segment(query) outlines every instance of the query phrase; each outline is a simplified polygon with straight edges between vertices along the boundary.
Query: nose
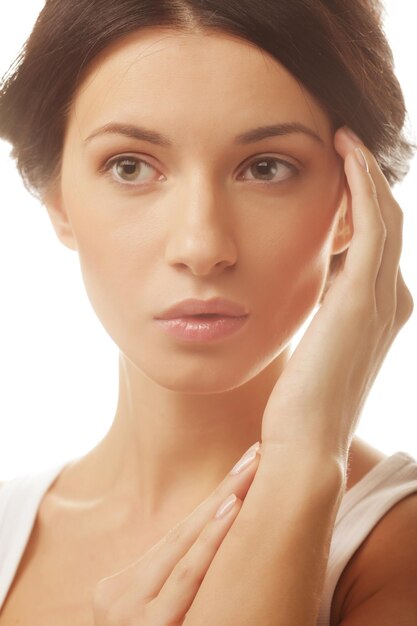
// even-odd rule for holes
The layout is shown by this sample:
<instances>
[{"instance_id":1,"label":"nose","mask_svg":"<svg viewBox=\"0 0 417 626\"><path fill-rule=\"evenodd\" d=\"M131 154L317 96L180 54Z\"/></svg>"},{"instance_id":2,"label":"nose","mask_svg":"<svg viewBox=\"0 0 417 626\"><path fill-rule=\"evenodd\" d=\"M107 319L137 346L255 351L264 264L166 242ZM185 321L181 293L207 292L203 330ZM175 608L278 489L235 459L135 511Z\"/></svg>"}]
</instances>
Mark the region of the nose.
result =
<instances>
[{"instance_id":1,"label":"nose","mask_svg":"<svg viewBox=\"0 0 417 626\"><path fill-rule=\"evenodd\" d=\"M187 267L196 276L214 275L221 272L226 268L236 264L237 250L233 235L233 219L232 212L227 210L227 201L206 182L197 184L195 179L194 184L188 187L187 191L183 194L183 201L177 196L175 203L178 208L172 212L172 221L170 225L166 250L166 259L169 265Z\"/></svg>"}]
</instances>

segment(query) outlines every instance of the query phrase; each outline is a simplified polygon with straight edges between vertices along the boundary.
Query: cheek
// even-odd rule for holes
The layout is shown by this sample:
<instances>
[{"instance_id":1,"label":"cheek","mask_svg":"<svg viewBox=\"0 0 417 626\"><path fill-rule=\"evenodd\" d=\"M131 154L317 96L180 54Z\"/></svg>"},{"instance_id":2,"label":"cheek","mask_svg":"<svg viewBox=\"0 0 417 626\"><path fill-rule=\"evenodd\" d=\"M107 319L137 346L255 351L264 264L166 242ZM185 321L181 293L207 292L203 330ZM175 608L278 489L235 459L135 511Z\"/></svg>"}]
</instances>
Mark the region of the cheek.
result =
<instances>
[{"instance_id":1,"label":"cheek","mask_svg":"<svg viewBox=\"0 0 417 626\"><path fill-rule=\"evenodd\" d=\"M110 335L114 335L114 331L123 327L128 327L132 321L138 322L137 315L140 310L145 308L142 300L144 285L149 270L146 263L150 262L146 241L143 240L143 234L136 232L135 245L120 233L105 230L90 239L85 239L79 250L83 279L90 301L96 313L108 331Z\"/></svg>"},{"instance_id":2,"label":"cheek","mask_svg":"<svg viewBox=\"0 0 417 626\"><path fill-rule=\"evenodd\" d=\"M90 193L88 187L80 184L75 191L68 185L63 190L66 206L70 207L69 214L76 240L83 281L90 301L97 315L109 333L113 335L115 329L124 324L137 312L137 303L141 300L142 279L147 273L146 262L151 263L149 248L149 232L139 223L121 226L122 221L114 209L114 202L109 204L109 198L101 197L94 189L94 194Z\"/></svg>"},{"instance_id":3,"label":"cheek","mask_svg":"<svg viewBox=\"0 0 417 626\"><path fill-rule=\"evenodd\" d=\"M305 211L297 211L296 215L303 215L302 219L296 219L286 225L285 234L278 233L269 242L269 250L268 259L263 268L264 279L258 289L258 301L263 303L263 311L259 312L263 319L260 327L269 341L282 349L305 321L319 301L326 279L330 252L332 219L334 215L334 207L327 211L316 205Z\"/></svg>"}]
</instances>

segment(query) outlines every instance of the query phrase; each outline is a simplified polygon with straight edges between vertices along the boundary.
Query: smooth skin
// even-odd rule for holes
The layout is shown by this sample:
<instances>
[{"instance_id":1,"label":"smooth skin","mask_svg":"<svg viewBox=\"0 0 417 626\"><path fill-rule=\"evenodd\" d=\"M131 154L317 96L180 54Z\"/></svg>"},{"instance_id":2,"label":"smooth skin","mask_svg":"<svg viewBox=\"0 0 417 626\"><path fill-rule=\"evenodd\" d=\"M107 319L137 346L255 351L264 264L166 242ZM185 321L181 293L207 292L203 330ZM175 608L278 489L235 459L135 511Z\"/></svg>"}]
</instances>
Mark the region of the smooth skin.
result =
<instances>
[{"instance_id":1,"label":"smooth skin","mask_svg":"<svg viewBox=\"0 0 417 626\"><path fill-rule=\"evenodd\" d=\"M403 280L399 267L402 227L402 213L374 157L359 141L355 141L342 129L336 132L335 146L345 161L345 171L351 194L355 234L343 270L329 289L322 306L307 330L270 397L264 416L262 449L266 463L276 463L277 469L288 457L287 452L294 457L302 449L305 455L311 454L311 436L317 445L317 452L336 460L345 478L347 450L361 407L386 354L397 333L409 318L413 309L413 299ZM131 567L100 583L97 589L95 608L98 626L107 626L123 618L134 624L146 626L181 625L222 541L239 513L259 463L259 456L241 473L240 482L230 475L207 500ZM231 511L220 521L212 520L214 511L228 491L240 496ZM335 407L333 396L327 399L323 391L331 372L345 402ZM353 148L360 145L369 165L369 173L360 166ZM306 419L310 414L314 415L309 432L305 430ZM297 416L303 416L303 427L295 430ZM291 378L292 370L303 376L298 388L298 378ZM328 340L324 343L319 333L326 329ZM311 354L319 354L320 358L313 364ZM352 362L356 376L345 366ZM315 350L317 340L326 350ZM323 370L326 375L322 380L316 374ZM289 416L291 428L283 429ZM313 375L307 371L306 365L310 365ZM352 303L341 308L341 302ZM312 413L307 412L306 406L313 408ZM276 563L277 570L285 564ZM289 434L285 440L281 433Z\"/></svg>"},{"instance_id":2,"label":"smooth skin","mask_svg":"<svg viewBox=\"0 0 417 626\"><path fill-rule=\"evenodd\" d=\"M236 475L228 474L222 482L207 499L198 506L188 517L173 528L156 544L139 559L122 571L100 581L94 591L93 606L95 626L107 626L123 622L145 626L181 626L209 567L220 545L240 511L243 500L252 482L259 464L259 450L252 461ZM232 507L220 518L216 518L215 514L232 493L237 497Z\"/></svg>"},{"instance_id":3,"label":"smooth skin","mask_svg":"<svg viewBox=\"0 0 417 626\"><path fill-rule=\"evenodd\" d=\"M412 314L412 299L399 270L402 214L373 156L362 146L371 168L368 174L353 158L354 142L339 129L334 137L326 112L281 65L254 47L231 37L169 34L153 30L127 38L102 54L80 87L68 122L60 184L46 195L45 202L61 242L78 252L88 295L103 325L120 348L120 389L115 421L107 436L90 454L66 469L55 487L61 498L82 503L97 502L89 523L105 519L111 524L115 503L123 502L127 526L171 528L179 523L180 549L167 555L162 545L104 581L96 598L97 619L103 624L117 623L118 618L140 623L149 599L140 594L145 562L161 575L152 589L153 618L173 611L179 624L191 601L196 625L206 589L199 542L186 559L189 578L180 597L169 592L181 567L174 570L200 537L208 546L203 559L206 568L221 555L223 542L245 508L247 487L232 486L239 499L227 520L212 522L212 515L228 489L210 496L239 454L257 440L262 441L261 467L283 475L300 457L338 474L336 484L344 483L349 448L364 400L397 332ZM188 349L161 335L151 317L182 297L208 297L215 294L231 297L247 305L252 315L243 334L218 345ZM171 137L173 147L158 147L114 134L84 142L98 127L113 120L147 125ZM296 120L317 132L322 142L297 134L265 139L255 145L234 147L232 137L258 125ZM289 341L319 301L331 256L350 247L344 270L336 279L294 354L289 360ZM140 184L120 180L120 169L103 167L121 154L147 161ZM266 155L282 159L276 184L256 181L250 164ZM206 503L195 517L191 513L202 501ZM288 163L300 168L295 177Z\"/></svg>"},{"instance_id":4,"label":"smooth skin","mask_svg":"<svg viewBox=\"0 0 417 626\"><path fill-rule=\"evenodd\" d=\"M403 279L399 265L402 246L403 212L393 196L389 185L372 154L357 139L370 171L358 166L357 152L345 153L351 146L343 130L337 130L335 141L336 150L345 157L345 170L351 193L354 230L355 234L349 247L344 268L330 288L321 306L287 365L272 393L265 411L262 427L262 440L264 445L288 447L293 455L298 446L307 450L313 442L318 455L333 456L345 472L349 447L365 400L393 341L413 312L413 298Z\"/></svg>"},{"instance_id":5,"label":"smooth skin","mask_svg":"<svg viewBox=\"0 0 417 626\"><path fill-rule=\"evenodd\" d=\"M118 403L112 428L94 450L65 470L56 485L60 498L87 504L100 501L96 516L110 518L122 499L130 525L171 527L209 495L241 454L261 437L262 418L267 401L290 355L292 338L314 309L324 287L331 255L346 251L352 236L342 162L334 148L331 123L322 108L281 65L254 46L225 35L185 35L152 29L129 36L101 54L82 82L69 115L60 180L44 199L58 236L67 247L77 251L88 296L101 323L120 350ZM219 295L239 302L251 312L244 329L226 340L207 345L185 345L165 335L152 319L175 302L191 296L204 299ZM160 146L114 133L88 138L104 125L114 121L145 126L167 135L173 146ZM248 145L234 144L235 136L261 125L300 122L320 136L318 140L302 132L269 137ZM114 161L129 156L139 161L136 172ZM274 159L263 171L258 167L266 155Z\"/></svg>"}]
</instances>

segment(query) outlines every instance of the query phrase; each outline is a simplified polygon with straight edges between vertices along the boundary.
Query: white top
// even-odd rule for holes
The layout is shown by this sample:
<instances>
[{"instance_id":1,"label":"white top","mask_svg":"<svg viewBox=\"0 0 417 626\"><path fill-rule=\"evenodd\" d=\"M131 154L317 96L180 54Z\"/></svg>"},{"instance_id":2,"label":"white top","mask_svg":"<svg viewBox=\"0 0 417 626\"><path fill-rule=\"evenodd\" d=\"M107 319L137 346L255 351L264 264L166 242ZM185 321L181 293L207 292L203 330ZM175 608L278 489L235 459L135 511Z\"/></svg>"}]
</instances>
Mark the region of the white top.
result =
<instances>
[{"instance_id":1,"label":"white top","mask_svg":"<svg viewBox=\"0 0 417 626\"><path fill-rule=\"evenodd\" d=\"M345 567L354 553L379 521L391 507L410 494L417 491L417 461L407 453L400 451L382 460L357 483L344 494L337 515L331 544L323 594L316 626L329 626L332 597L338 581ZM3 484L0 490L0 611L12 583L32 530L42 498L68 462L37 473L16 477Z\"/></svg>"}]
</instances>

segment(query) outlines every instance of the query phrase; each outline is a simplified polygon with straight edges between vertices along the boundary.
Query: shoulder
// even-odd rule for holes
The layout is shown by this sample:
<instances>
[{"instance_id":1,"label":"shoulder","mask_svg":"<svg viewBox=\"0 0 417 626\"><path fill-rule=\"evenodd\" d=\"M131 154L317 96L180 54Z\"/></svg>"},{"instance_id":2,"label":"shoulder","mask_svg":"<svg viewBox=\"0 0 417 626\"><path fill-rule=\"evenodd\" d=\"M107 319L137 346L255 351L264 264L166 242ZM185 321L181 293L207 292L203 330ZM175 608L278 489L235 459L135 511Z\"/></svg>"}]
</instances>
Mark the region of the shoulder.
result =
<instances>
[{"instance_id":1,"label":"shoulder","mask_svg":"<svg viewBox=\"0 0 417 626\"><path fill-rule=\"evenodd\" d=\"M356 436L355 436L350 447L348 462L348 472L347 489L351 488L364 477L378 464L387 458L387 455L364 440Z\"/></svg>"},{"instance_id":2,"label":"shoulder","mask_svg":"<svg viewBox=\"0 0 417 626\"><path fill-rule=\"evenodd\" d=\"M387 511L355 553L348 565L343 583L343 594L340 598L337 616L333 614L332 624L337 624L366 603L371 598L378 596L380 605L386 605L387 610L403 608L407 611L407 602L414 603L413 609L417 608L415 599L415 582L417 578L417 491L401 500Z\"/></svg>"}]
</instances>

